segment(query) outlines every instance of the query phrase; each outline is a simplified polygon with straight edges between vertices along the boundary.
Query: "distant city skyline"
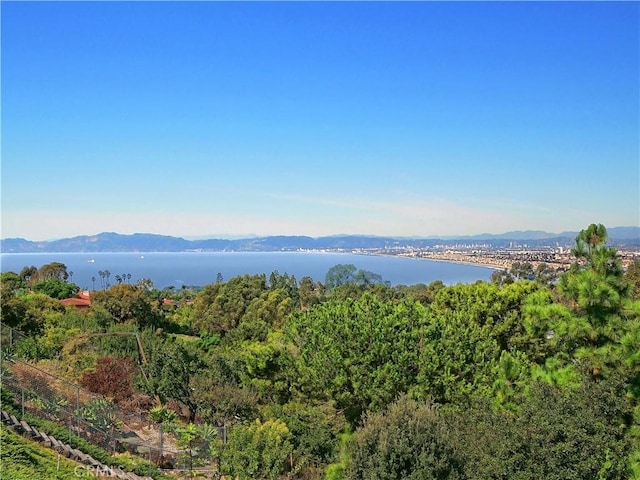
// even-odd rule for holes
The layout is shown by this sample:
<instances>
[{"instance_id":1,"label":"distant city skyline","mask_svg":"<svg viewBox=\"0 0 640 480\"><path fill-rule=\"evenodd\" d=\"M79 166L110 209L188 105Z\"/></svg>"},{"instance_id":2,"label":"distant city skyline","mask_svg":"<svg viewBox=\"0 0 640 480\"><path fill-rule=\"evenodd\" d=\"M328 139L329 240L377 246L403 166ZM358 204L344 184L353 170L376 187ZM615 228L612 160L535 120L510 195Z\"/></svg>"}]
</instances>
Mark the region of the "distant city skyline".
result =
<instances>
[{"instance_id":1,"label":"distant city skyline","mask_svg":"<svg viewBox=\"0 0 640 480\"><path fill-rule=\"evenodd\" d=\"M1 212L0 237L39 241L105 232L162 234L194 239L279 235L323 236L341 234L424 238L526 230L577 231L595 222L610 227L640 225L640 4L636 2L2 2L2 107Z\"/></svg>"}]
</instances>

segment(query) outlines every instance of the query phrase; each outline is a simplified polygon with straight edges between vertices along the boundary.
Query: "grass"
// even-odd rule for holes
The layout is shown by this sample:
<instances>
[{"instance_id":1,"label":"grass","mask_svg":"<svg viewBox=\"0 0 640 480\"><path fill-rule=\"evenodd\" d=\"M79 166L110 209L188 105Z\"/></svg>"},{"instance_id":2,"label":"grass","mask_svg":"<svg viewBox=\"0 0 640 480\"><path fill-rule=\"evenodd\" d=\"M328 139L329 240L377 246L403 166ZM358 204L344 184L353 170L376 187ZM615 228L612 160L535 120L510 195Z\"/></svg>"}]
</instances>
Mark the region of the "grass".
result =
<instances>
[{"instance_id":1,"label":"grass","mask_svg":"<svg viewBox=\"0 0 640 480\"><path fill-rule=\"evenodd\" d=\"M0 425L0 478L16 480L41 480L45 479L58 480L65 480L90 476L86 466L68 459L51 450L21 436L4 425Z\"/></svg>"}]
</instances>

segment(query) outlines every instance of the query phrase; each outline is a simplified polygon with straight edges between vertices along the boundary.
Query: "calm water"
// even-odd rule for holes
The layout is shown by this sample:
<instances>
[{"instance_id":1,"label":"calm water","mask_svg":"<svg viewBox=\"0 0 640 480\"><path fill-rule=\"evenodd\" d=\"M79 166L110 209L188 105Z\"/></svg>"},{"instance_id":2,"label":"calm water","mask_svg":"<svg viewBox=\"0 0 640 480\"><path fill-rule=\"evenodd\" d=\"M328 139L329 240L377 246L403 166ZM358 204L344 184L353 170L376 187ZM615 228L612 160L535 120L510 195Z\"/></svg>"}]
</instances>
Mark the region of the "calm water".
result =
<instances>
[{"instance_id":1,"label":"calm water","mask_svg":"<svg viewBox=\"0 0 640 480\"><path fill-rule=\"evenodd\" d=\"M150 278L157 289L169 286L196 285L202 286L216 281L217 274L221 273L224 281L241 274L269 274L275 270L295 276L298 281L305 276L310 276L316 281L324 282L327 271L333 266L339 264L353 264L358 268L376 273L393 285L410 285L440 280L446 284L472 283L478 280L489 280L493 270L485 267L398 257L331 253L286 252L281 253L265 252L233 252L189 253L70 253L46 254L0 254L0 268L2 272L11 271L18 273L26 266L41 266L55 261L64 263L73 275L71 280L82 288L100 288L100 278L98 271L111 271L110 284L116 284L115 275L131 274L130 282L134 283L143 278Z\"/></svg>"}]
</instances>

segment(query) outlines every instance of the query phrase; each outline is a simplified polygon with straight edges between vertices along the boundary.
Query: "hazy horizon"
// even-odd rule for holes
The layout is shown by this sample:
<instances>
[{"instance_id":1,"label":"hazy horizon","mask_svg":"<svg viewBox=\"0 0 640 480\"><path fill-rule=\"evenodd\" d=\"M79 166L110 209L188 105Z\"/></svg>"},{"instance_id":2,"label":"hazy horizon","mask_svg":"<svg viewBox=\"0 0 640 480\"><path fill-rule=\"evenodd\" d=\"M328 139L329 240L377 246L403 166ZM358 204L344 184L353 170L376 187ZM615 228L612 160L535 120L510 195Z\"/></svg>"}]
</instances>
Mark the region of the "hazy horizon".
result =
<instances>
[{"instance_id":1,"label":"hazy horizon","mask_svg":"<svg viewBox=\"0 0 640 480\"><path fill-rule=\"evenodd\" d=\"M435 236L414 236L363 234L354 233L356 234L337 233L326 235L315 236L302 234L282 235L277 234L271 235L263 235L251 234L238 236L221 234L217 235L216 234L196 236L190 236L186 235L144 232L123 233L112 231L108 232L86 233L64 237L46 238L7 237L0 234L0 239L5 240L19 238L33 242L49 242L71 238L82 237L91 237L105 234L128 235L152 235L167 236L176 238L180 238L191 241L204 240L239 240L243 239L288 236L296 237L296 236L313 238L349 236L358 237L384 237L398 239L410 239L414 240L427 239L450 239L483 236L500 236L512 233L517 234L523 234L527 233L538 234L543 234L551 236L560 236L568 234L573 234L579 231L567 230L552 232L540 230L509 230L511 231L492 232L488 231L464 235L450 235L446 234ZM640 225L618 226L606 226L608 230L619 228L629 228L640 229Z\"/></svg>"},{"instance_id":2,"label":"hazy horizon","mask_svg":"<svg viewBox=\"0 0 640 480\"><path fill-rule=\"evenodd\" d=\"M328 236L337 234L425 238L527 230L578 231L593 223L636 226L640 219L640 31L638 2L1 2L2 119L1 238L63 239L93 232L145 233L208 238L284 235Z\"/></svg>"}]
</instances>

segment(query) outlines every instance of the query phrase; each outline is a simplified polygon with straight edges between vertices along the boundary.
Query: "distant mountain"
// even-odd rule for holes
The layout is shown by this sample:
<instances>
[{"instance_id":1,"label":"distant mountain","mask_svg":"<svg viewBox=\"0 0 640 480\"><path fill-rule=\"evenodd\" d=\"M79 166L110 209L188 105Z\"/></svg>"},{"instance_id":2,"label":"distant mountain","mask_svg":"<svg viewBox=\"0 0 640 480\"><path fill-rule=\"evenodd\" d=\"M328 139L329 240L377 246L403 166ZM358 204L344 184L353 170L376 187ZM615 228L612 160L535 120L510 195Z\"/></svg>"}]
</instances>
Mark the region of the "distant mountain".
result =
<instances>
[{"instance_id":1,"label":"distant mountain","mask_svg":"<svg viewBox=\"0 0 640 480\"><path fill-rule=\"evenodd\" d=\"M615 227L607 229L607 231L611 240L620 241L635 241L636 243L640 241L640 227Z\"/></svg>"},{"instance_id":2,"label":"distant mountain","mask_svg":"<svg viewBox=\"0 0 640 480\"><path fill-rule=\"evenodd\" d=\"M500 234L491 234L487 233L457 238L462 239L488 240L503 239L507 239L517 241L543 240L547 239L566 238L575 239L579 232L575 231L567 231L560 233L552 233L536 230L528 230L526 231L513 231ZM607 229L610 241L640 241L640 227L614 227Z\"/></svg>"},{"instance_id":3,"label":"distant mountain","mask_svg":"<svg viewBox=\"0 0 640 480\"><path fill-rule=\"evenodd\" d=\"M320 237L316 238L305 236L274 236L233 239L213 239L189 240L179 237L140 233L129 235L107 232L89 236L80 236L50 241L35 242L20 238L0 239L0 252L5 253L40 253L77 252L173 252L196 251L269 251L322 250L386 249L402 246L429 247L437 245L450 245L476 243L498 247L507 247L514 243L538 246L572 245L578 232L566 232L556 234L539 231L515 231L501 234L480 234L475 236L415 239L354 235L344 235ZM615 246L640 246L640 227L615 227L608 229L610 243Z\"/></svg>"},{"instance_id":4,"label":"distant mountain","mask_svg":"<svg viewBox=\"0 0 640 480\"><path fill-rule=\"evenodd\" d=\"M533 231L530 230L526 231L513 231L500 234L492 234L486 233L460 238L465 238L477 240L486 240L503 239L523 241L526 240L542 240L551 238L566 237L571 237L575 238L576 235L569 232L560 235L542 231Z\"/></svg>"}]
</instances>

